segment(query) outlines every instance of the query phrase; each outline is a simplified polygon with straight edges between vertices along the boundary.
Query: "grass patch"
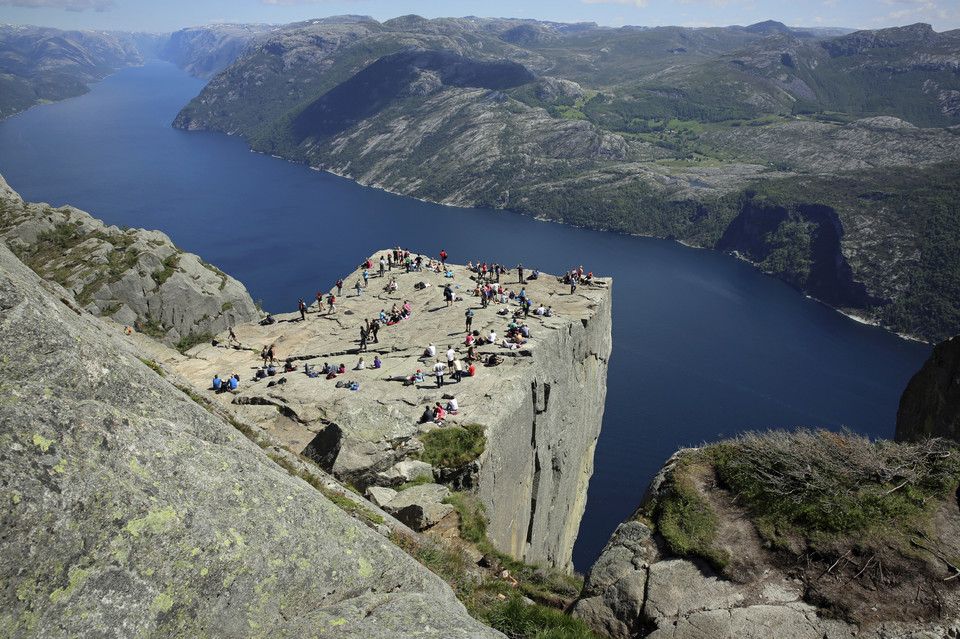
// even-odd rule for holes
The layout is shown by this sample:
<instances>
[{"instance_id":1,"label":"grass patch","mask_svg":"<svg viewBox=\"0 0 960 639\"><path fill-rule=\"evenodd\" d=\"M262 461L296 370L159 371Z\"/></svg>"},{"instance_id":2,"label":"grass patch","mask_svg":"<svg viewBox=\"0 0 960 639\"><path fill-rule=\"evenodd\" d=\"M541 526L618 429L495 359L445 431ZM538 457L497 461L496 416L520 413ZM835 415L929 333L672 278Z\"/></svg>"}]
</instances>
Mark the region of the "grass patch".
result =
<instances>
[{"instance_id":1,"label":"grass patch","mask_svg":"<svg viewBox=\"0 0 960 639\"><path fill-rule=\"evenodd\" d=\"M402 491L417 486L434 483L433 475L424 473L415 477L415 478L397 487L395 490Z\"/></svg>"},{"instance_id":2,"label":"grass patch","mask_svg":"<svg viewBox=\"0 0 960 639\"><path fill-rule=\"evenodd\" d=\"M140 361L150 368L156 373L162 377L165 377L165 373L158 363L144 358L138 358Z\"/></svg>"},{"instance_id":3,"label":"grass patch","mask_svg":"<svg viewBox=\"0 0 960 639\"><path fill-rule=\"evenodd\" d=\"M135 323L135 328L141 333L154 338L161 338L165 336L168 329L164 327L150 316L142 319Z\"/></svg>"},{"instance_id":4,"label":"grass patch","mask_svg":"<svg viewBox=\"0 0 960 639\"><path fill-rule=\"evenodd\" d=\"M414 457L429 464L436 468L457 468L473 461L484 451L486 443L483 426L479 424L468 424L464 427L440 428L431 431L421 436L421 440L424 445L424 451Z\"/></svg>"},{"instance_id":5,"label":"grass patch","mask_svg":"<svg viewBox=\"0 0 960 639\"><path fill-rule=\"evenodd\" d=\"M718 572L731 562L729 554L712 546L717 530L717 516L710 505L700 494L695 485L696 473L704 471L704 466L693 462L690 457L680 462L670 475L668 489L661 498L652 502L644 514L656 523L657 532L663 537L670 551L680 557L700 557L708 561Z\"/></svg>"},{"instance_id":6,"label":"grass patch","mask_svg":"<svg viewBox=\"0 0 960 639\"><path fill-rule=\"evenodd\" d=\"M534 637L538 639L591 639L597 636L582 621L566 615L556 610L542 606L526 604L519 595L515 595L502 602L495 604L485 611L481 618L485 623L511 637Z\"/></svg>"},{"instance_id":7,"label":"grass patch","mask_svg":"<svg viewBox=\"0 0 960 639\"><path fill-rule=\"evenodd\" d=\"M151 275L152 279L156 282L158 286L163 285L172 274L179 268L180 256L175 253L167 257L163 262L164 268L154 271Z\"/></svg>"},{"instance_id":8,"label":"grass patch","mask_svg":"<svg viewBox=\"0 0 960 639\"><path fill-rule=\"evenodd\" d=\"M444 499L442 503L453 505L460 519L460 534L462 538L475 544L486 543L487 525L488 521L485 512L485 507L475 495L462 492L453 492Z\"/></svg>"}]
</instances>

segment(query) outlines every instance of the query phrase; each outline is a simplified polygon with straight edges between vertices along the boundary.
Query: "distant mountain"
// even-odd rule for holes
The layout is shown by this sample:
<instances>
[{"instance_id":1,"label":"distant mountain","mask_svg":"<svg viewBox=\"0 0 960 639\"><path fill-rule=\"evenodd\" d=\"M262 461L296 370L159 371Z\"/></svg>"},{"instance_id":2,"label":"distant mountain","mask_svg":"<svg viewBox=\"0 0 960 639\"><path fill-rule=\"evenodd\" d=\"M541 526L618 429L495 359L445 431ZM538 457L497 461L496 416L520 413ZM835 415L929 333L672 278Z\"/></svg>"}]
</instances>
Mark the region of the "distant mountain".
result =
<instances>
[{"instance_id":1,"label":"distant mountain","mask_svg":"<svg viewBox=\"0 0 960 639\"><path fill-rule=\"evenodd\" d=\"M280 155L406 195L449 204L502 208L582 226L667 237L736 252L813 296L908 333L936 338L960 332L960 292L936 283L960 264L928 261L953 233L929 234L927 213L910 214L911 191L924 190L927 205L951 201L959 187L950 186L960 154L960 32L935 33L928 25L830 35L770 21L745 27L616 29L521 20L468 18L431 20L408 15L382 23L367 19L335 24L313 22L288 25L249 45L245 56L218 75L177 117L175 126L245 135L254 150ZM955 224L949 215L936 224Z\"/></svg>"},{"instance_id":2,"label":"distant mountain","mask_svg":"<svg viewBox=\"0 0 960 639\"><path fill-rule=\"evenodd\" d=\"M81 95L87 91L87 83L101 79L120 67L142 64L142 56L129 34L85 31L62 31L55 29L0 24L0 120L8 117L35 105Z\"/></svg>"}]
</instances>

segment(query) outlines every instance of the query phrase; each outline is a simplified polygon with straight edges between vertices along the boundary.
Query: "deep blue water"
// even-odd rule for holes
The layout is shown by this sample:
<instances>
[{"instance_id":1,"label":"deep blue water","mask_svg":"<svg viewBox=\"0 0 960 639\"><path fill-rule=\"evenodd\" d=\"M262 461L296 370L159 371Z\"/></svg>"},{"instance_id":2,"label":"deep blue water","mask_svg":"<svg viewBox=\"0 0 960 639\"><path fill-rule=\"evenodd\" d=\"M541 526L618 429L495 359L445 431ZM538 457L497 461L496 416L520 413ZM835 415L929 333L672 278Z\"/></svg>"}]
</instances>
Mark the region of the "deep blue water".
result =
<instances>
[{"instance_id":1,"label":"deep blue water","mask_svg":"<svg viewBox=\"0 0 960 639\"><path fill-rule=\"evenodd\" d=\"M878 329L856 323L730 257L665 241L576 229L498 211L442 207L384 193L286 161L251 153L243 140L222 134L178 131L169 126L179 109L200 91L203 82L189 78L169 64L158 62L112 75L83 97L34 108L0 124L0 172L27 201L74 205L112 224L161 229L179 245L241 280L268 311L294 312L298 298L310 299L375 250L398 245L433 255L446 248L454 261L485 260L560 273L577 266L614 279L614 348L610 363L607 401L585 516L573 557L578 570L587 570L618 523L631 514L653 474L675 449L743 431L774 427L849 428L878 437L892 437L899 395L930 353L930 346L906 341Z\"/></svg>"}]
</instances>

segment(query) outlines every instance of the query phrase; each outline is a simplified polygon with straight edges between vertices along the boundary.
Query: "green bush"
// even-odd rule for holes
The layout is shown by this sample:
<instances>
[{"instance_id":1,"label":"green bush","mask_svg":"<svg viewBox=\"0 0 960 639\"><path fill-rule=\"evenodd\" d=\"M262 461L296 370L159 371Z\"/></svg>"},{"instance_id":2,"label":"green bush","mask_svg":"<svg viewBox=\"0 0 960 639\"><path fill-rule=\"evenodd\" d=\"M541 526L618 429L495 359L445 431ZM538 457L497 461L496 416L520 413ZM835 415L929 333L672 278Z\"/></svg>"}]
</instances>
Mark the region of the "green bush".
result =
<instances>
[{"instance_id":1,"label":"green bush","mask_svg":"<svg viewBox=\"0 0 960 639\"><path fill-rule=\"evenodd\" d=\"M944 440L930 440L917 444L900 444L889 441L874 442L848 431L841 432L799 430L794 433L775 431L763 434L747 433L737 439L709 446L704 453L715 468L719 479L749 511L761 534L775 545L787 536L800 537L812 546L833 536L852 535L862 540L890 540L921 527L933 508L956 491L960 475L960 451Z\"/></svg>"},{"instance_id":2,"label":"green bush","mask_svg":"<svg viewBox=\"0 0 960 639\"><path fill-rule=\"evenodd\" d=\"M176 342L175 347L179 352L183 353L196 345L213 339L213 335L209 331L201 333L197 333L191 332Z\"/></svg>"},{"instance_id":3,"label":"green bush","mask_svg":"<svg viewBox=\"0 0 960 639\"><path fill-rule=\"evenodd\" d=\"M464 465L476 459L484 451L486 442L483 426L479 424L469 424L463 427L452 427L436 429L424 434L421 438L425 449L416 458L438 468L456 468Z\"/></svg>"}]
</instances>

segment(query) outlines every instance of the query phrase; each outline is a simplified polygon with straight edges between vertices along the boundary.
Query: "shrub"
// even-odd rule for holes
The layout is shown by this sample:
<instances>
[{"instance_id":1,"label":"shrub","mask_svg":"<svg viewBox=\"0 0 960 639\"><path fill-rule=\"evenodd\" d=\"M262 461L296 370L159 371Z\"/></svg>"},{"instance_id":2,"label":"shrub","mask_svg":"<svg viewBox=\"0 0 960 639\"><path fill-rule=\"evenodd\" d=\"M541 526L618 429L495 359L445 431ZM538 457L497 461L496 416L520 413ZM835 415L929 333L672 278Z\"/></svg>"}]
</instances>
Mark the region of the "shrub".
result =
<instances>
[{"instance_id":1,"label":"shrub","mask_svg":"<svg viewBox=\"0 0 960 639\"><path fill-rule=\"evenodd\" d=\"M209 331L201 333L197 333L191 332L176 342L175 347L179 352L183 353L196 345L213 339L213 335Z\"/></svg>"},{"instance_id":2,"label":"shrub","mask_svg":"<svg viewBox=\"0 0 960 639\"><path fill-rule=\"evenodd\" d=\"M900 444L889 441L875 442L846 430L841 433L801 430L794 433L775 431L763 434L747 433L734 440L711 446L705 451L720 479L749 510L762 535L775 544L784 535L799 535L811 544L829 535L856 535L863 539L884 539L903 531L915 530L928 515L931 507L955 491L960 477L960 453L947 441L934 439L918 444Z\"/></svg>"},{"instance_id":3,"label":"shrub","mask_svg":"<svg viewBox=\"0 0 960 639\"><path fill-rule=\"evenodd\" d=\"M424 450L417 458L439 468L456 468L464 465L476 459L484 451L486 442L483 426L479 424L469 424L461 428L457 427L436 429L425 434L420 438L424 445Z\"/></svg>"}]
</instances>

